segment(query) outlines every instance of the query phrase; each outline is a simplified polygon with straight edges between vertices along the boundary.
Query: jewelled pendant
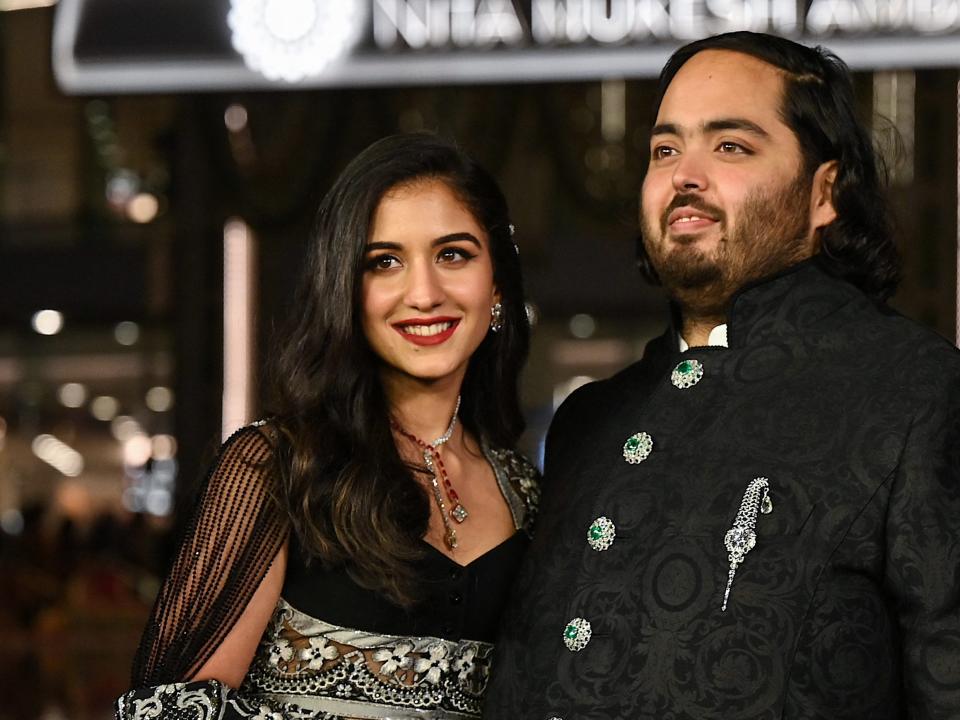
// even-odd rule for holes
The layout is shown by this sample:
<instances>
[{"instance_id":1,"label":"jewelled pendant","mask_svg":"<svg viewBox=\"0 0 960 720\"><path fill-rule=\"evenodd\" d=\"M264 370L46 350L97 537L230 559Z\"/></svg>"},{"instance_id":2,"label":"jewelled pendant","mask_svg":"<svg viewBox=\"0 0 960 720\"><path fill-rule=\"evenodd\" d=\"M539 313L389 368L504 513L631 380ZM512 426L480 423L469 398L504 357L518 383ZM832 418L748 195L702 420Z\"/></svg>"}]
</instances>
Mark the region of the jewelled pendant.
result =
<instances>
[{"instance_id":1,"label":"jewelled pendant","mask_svg":"<svg viewBox=\"0 0 960 720\"><path fill-rule=\"evenodd\" d=\"M623 447L623 454L625 461L631 464L638 464L645 460L651 453L653 446L653 441L651 436L645 432L638 432L627 439Z\"/></svg>"},{"instance_id":2,"label":"jewelled pendant","mask_svg":"<svg viewBox=\"0 0 960 720\"><path fill-rule=\"evenodd\" d=\"M451 528L449 528L446 533L444 539L447 546L452 550L458 548L458 539L455 530Z\"/></svg>"},{"instance_id":3,"label":"jewelled pendant","mask_svg":"<svg viewBox=\"0 0 960 720\"><path fill-rule=\"evenodd\" d=\"M695 359L688 359L680 362L673 370L671 374L671 383L679 389L687 389L697 384L703 378L704 370L702 363Z\"/></svg>"},{"instance_id":4,"label":"jewelled pendant","mask_svg":"<svg viewBox=\"0 0 960 720\"><path fill-rule=\"evenodd\" d=\"M469 515L468 511L465 508L461 503L457 503L451 511L451 515L457 523L461 523L465 521Z\"/></svg>"},{"instance_id":5,"label":"jewelled pendant","mask_svg":"<svg viewBox=\"0 0 960 720\"><path fill-rule=\"evenodd\" d=\"M616 536L615 524L608 518L604 516L600 516L592 523L588 529L587 536L587 541L591 548L599 552L604 551L611 547Z\"/></svg>"},{"instance_id":6,"label":"jewelled pendant","mask_svg":"<svg viewBox=\"0 0 960 720\"><path fill-rule=\"evenodd\" d=\"M572 652L579 652L588 644L592 636L592 630L590 622L585 619L580 617L576 617L571 620L564 629L563 636L563 641L566 647Z\"/></svg>"}]
</instances>

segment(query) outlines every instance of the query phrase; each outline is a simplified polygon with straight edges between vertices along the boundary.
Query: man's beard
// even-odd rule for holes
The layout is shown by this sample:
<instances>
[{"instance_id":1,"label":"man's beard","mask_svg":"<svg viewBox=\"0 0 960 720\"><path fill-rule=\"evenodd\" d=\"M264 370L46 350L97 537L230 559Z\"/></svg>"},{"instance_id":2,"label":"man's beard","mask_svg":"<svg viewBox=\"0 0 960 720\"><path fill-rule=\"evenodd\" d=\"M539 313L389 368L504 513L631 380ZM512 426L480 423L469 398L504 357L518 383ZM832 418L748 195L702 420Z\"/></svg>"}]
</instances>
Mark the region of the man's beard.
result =
<instances>
[{"instance_id":1,"label":"man's beard","mask_svg":"<svg viewBox=\"0 0 960 720\"><path fill-rule=\"evenodd\" d=\"M643 240L651 262L667 292L685 309L701 315L725 315L732 295L748 282L768 276L788 267L808 256L810 175L802 171L784 187L767 192L759 190L748 195L740 206L737 225L728 228L726 214L720 209L705 202L696 194L678 194L661 215L658 229L652 228L647 215L643 216L642 228ZM674 236L667 248L662 241L667 232L667 218L674 209L684 206L701 210L717 220L721 230L721 239L709 254L697 247L697 236Z\"/></svg>"}]
</instances>

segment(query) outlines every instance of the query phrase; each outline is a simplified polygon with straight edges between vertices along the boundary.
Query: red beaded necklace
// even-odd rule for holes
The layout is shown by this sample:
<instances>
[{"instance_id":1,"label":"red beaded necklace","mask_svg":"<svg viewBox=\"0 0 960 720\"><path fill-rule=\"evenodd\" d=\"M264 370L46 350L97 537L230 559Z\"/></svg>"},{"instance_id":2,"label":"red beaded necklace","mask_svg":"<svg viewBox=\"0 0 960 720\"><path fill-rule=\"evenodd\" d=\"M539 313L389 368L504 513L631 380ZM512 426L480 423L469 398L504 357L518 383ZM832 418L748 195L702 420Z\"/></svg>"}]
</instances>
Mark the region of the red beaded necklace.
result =
<instances>
[{"instance_id":1,"label":"red beaded necklace","mask_svg":"<svg viewBox=\"0 0 960 720\"><path fill-rule=\"evenodd\" d=\"M465 521L469 514L452 485L440 455L440 447L450 440L456 425L460 403L459 395L449 426L444 434L429 444L406 430L391 418L391 424L403 436L417 444L423 454L424 461L431 474L431 483L434 499L440 512L445 531L444 541L451 550L456 548L458 544L456 530L451 522L451 518L459 524ZM451 506L449 513L443 495L444 493ZM444 492L441 492L441 483Z\"/></svg>"}]
</instances>

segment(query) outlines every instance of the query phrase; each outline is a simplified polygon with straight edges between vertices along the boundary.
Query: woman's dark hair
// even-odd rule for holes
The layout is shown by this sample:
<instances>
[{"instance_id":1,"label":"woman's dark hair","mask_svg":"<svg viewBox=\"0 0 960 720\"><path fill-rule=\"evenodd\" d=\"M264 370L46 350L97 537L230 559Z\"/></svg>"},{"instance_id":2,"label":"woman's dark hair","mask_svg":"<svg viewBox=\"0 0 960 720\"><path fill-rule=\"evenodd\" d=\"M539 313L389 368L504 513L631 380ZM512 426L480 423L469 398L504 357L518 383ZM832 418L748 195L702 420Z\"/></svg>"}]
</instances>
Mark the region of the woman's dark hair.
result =
<instances>
[{"instance_id":1,"label":"woman's dark hair","mask_svg":"<svg viewBox=\"0 0 960 720\"><path fill-rule=\"evenodd\" d=\"M819 262L831 273L847 280L878 300L887 300L895 291L901 277L901 259L894 240L890 213L885 193L885 173L866 128L857 117L852 79L849 69L837 56L820 47L810 48L777 36L741 31L710 37L687 44L673 54L661 72L654 114L655 119L666 90L680 68L693 56L705 50L727 50L752 56L783 71L785 79L781 116L797 137L804 160L803 170L810 178L822 163L832 160L838 161L838 172L832 193L837 219L821 230ZM645 275L656 283L656 274L640 242L638 262Z\"/></svg>"},{"instance_id":2,"label":"woman's dark hair","mask_svg":"<svg viewBox=\"0 0 960 720\"><path fill-rule=\"evenodd\" d=\"M499 333L488 332L469 362L462 388L460 418L465 429L499 447L512 447L524 428L518 397L518 377L527 354L529 334L518 253L513 242L507 204L497 184L487 172L454 145L430 133L389 136L368 147L349 164L320 203L304 275L292 311L294 316L280 337L277 355L271 369L276 423L281 438L277 451L281 499L304 551L328 566L343 565L359 585L382 592L400 605L411 605L417 597L410 561L419 556L430 513L428 497L396 449L376 357L367 342L361 324L360 297L366 245L377 206L389 189L427 179L444 181L488 234L496 286L501 294L503 326Z\"/></svg>"}]
</instances>

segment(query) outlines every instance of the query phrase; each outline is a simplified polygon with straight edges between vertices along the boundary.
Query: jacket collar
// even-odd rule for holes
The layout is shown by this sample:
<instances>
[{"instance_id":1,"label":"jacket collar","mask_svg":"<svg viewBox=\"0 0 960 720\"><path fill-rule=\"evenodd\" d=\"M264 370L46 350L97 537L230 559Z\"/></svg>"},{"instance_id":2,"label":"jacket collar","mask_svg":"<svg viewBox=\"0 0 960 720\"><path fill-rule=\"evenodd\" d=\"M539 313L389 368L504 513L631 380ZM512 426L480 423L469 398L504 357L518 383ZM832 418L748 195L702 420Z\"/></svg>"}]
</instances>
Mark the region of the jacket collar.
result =
<instances>
[{"instance_id":1,"label":"jacket collar","mask_svg":"<svg viewBox=\"0 0 960 720\"><path fill-rule=\"evenodd\" d=\"M728 318L728 343L730 348L739 348L775 339L792 337L844 306L855 301L870 302L859 289L847 281L828 274L815 257L801 262L767 277L748 283L734 294ZM675 349L681 325L679 309L672 303L672 334Z\"/></svg>"}]
</instances>

